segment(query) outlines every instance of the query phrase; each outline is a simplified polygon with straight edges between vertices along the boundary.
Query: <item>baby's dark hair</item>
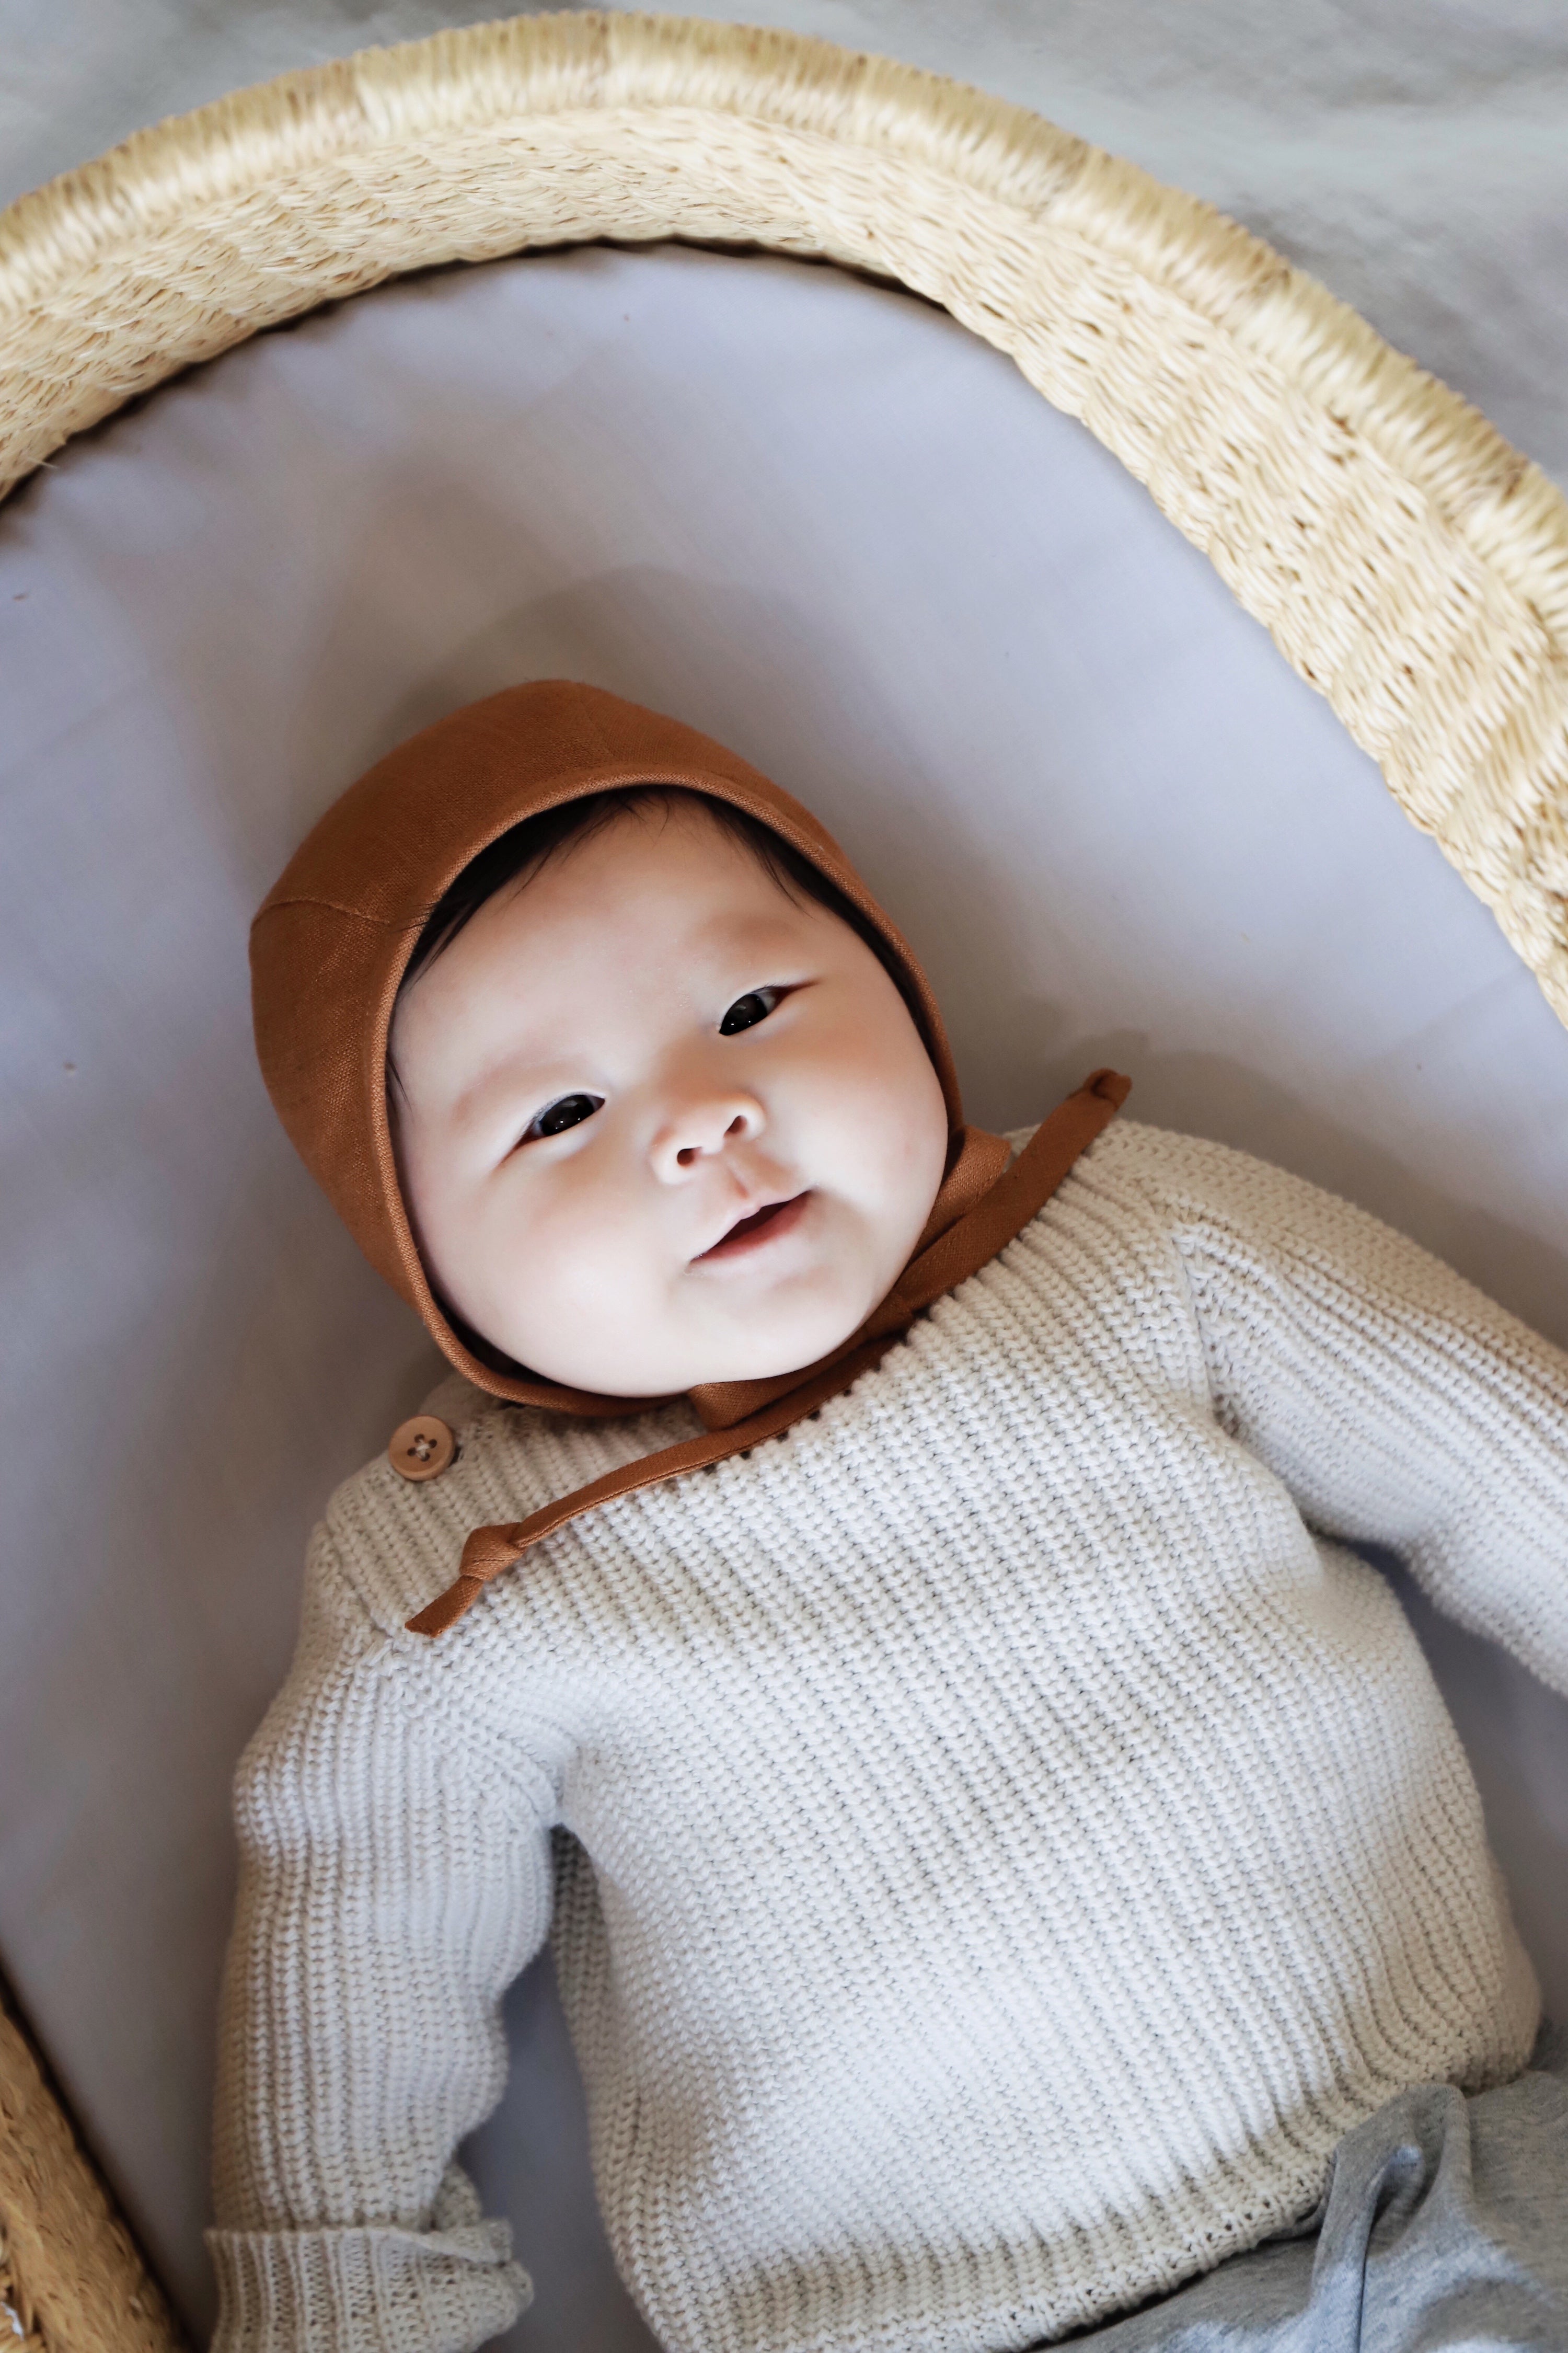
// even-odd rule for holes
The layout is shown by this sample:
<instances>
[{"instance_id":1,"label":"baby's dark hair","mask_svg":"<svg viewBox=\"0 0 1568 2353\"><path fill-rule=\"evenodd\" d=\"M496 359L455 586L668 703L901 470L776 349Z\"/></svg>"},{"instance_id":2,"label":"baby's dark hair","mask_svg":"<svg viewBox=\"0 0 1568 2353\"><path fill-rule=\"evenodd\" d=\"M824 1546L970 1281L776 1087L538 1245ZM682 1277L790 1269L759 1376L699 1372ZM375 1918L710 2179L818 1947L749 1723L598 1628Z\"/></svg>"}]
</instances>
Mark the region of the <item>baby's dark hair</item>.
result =
<instances>
[{"instance_id":1,"label":"baby's dark hair","mask_svg":"<svg viewBox=\"0 0 1568 2353\"><path fill-rule=\"evenodd\" d=\"M590 838L624 814L669 813L680 804L696 801L719 828L746 849L780 888L798 903L818 903L847 924L872 950L899 987L920 1028L921 1011L910 999L906 978L881 934L858 907L791 845L747 812L716 797L676 786L651 784L629 786L588 796L528 818L497 838L465 866L426 915L399 986L405 989L443 952L488 901L514 881L525 880L574 843Z\"/></svg>"}]
</instances>

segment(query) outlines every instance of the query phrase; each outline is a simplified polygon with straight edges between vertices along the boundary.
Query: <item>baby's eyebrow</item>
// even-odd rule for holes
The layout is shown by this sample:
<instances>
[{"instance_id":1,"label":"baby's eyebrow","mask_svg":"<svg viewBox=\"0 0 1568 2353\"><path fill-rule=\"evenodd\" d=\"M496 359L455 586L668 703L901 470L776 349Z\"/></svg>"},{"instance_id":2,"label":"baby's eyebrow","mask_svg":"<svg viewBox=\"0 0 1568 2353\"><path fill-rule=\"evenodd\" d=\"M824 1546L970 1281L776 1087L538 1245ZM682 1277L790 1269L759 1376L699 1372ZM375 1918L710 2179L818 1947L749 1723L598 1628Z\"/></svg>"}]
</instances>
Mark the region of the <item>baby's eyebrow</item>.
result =
<instances>
[{"instance_id":1,"label":"baby's eyebrow","mask_svg":"<svg viewBox=\"0 0 1568 2353\"><path fill-rule=\"evenodd\" d=\"M787 919L752 918L718 918L694 941L689 943L689 955L692 964L711 969L710 986L718 987L730 979L742 987L783 977L786 967L793 977L811 960L807 944ZM763 968L776 965L778 971Z\"/></svg>"},{"instance_id":2,"label":"baby's eyebrow","mask_svg":"<svg viewBox=\"0 0 1568 2353\"><path fill-rule=\"evenodd\" d=\"M498 1053L471 1072L451 1101L449 1113L455 1126L465 1131L531 1116L556 1095L587 1088L581 1071L574 1074L558 1049L524 1060L507 1050Z\"/></svg>"}]
</instances>

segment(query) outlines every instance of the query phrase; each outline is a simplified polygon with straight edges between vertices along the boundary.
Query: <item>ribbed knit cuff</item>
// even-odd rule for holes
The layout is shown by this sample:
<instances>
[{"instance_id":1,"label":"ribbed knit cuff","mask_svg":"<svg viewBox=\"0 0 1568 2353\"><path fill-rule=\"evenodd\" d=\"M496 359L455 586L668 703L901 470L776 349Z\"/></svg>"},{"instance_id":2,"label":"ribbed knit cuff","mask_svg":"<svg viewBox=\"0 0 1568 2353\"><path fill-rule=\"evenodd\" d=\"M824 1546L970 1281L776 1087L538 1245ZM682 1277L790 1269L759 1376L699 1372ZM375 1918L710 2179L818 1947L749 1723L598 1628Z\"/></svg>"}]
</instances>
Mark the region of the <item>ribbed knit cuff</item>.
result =
<instances>
[{"instance_id":1,"label":"ribbed knit cuff","mask_svg":"<svg viewBox=\"0 0 1568 2353\"><path fill-rule=\"evenodd\" d=\"M211 2231L206 2234L220 2287L220 2315L212 2353L468 2353L508 2328L532 2300L528 2274L510 2259L510 2232L504 2222L489 2221L426 2233L389 2227L269 2232Z\"/></svg>"}]
</instances>

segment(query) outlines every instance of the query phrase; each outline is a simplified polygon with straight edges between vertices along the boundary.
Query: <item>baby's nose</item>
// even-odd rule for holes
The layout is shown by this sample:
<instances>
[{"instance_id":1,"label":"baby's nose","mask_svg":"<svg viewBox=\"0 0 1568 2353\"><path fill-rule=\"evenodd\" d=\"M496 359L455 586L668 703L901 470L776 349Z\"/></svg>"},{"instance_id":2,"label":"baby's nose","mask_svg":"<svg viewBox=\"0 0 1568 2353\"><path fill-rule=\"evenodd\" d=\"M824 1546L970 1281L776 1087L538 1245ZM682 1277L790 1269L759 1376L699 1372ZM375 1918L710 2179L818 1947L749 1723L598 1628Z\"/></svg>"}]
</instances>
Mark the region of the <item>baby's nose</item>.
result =
<instances>
[{"instance_id":1,"label":"baby's nose","mask_svg":"<svg viewBox=\"0 0 1568 2353\"><path fill-rule=\"evenodd\" d=\"M753 1097L736 1092L691 1102L667 1121L656 1137L651 1156L656 1173L666 1183L676 1183L698 1168L702 1162L719 1155L734 1144L752 1140L761 1134L764 1122L762 1107Z\"/></svg>"}]
</instances>

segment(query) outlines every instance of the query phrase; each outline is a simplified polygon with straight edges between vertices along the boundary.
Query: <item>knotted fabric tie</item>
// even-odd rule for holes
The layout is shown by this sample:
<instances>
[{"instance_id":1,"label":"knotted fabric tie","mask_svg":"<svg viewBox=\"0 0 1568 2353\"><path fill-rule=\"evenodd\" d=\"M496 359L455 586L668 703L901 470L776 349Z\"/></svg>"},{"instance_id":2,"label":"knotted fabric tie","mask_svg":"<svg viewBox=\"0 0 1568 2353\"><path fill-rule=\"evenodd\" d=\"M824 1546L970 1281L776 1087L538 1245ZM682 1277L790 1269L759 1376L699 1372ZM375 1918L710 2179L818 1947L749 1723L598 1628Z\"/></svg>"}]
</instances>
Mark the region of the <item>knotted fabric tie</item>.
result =
<instances>
[{"instance_id":1,"label":"knotted fabric tie","mask_svg":"<svg viewBox=\"0 0 1568 2353\"><path fill-rule=\"evenodd\" d=\"M710 1466L787 1430L878 1364L922 1312L987 1263L1029 1223L1125 1101L1131 1082L1112 1070L1100 1068L1058 1107L1010 1164L1004 1139L968 1127L920 1243L891 1292L838 1349L803 1370L760 1381L710 1385L692 1389L690 1398L706 1427L703 1432L622 1466L513 1524L479 1526L466 1539L456 1581L407 1623L407 1630L435 1638L467 1613L489 1581L514 1566L531 1546L575 1518L613 1499Z\"/></svg>"}]
</instances>

